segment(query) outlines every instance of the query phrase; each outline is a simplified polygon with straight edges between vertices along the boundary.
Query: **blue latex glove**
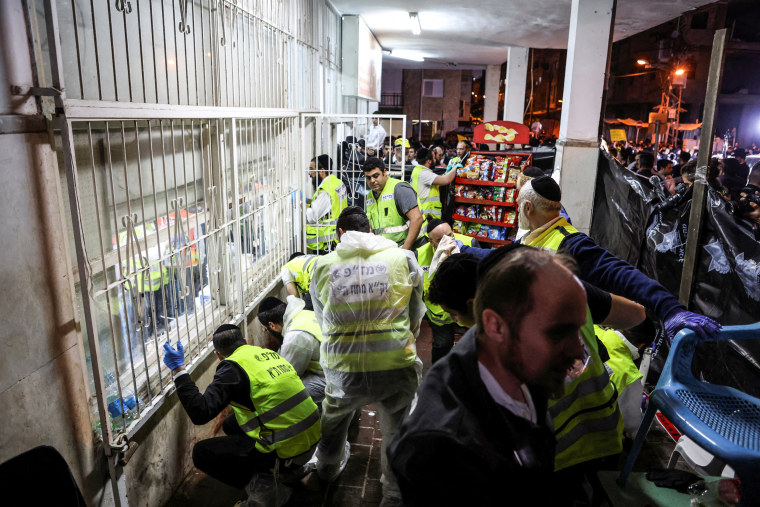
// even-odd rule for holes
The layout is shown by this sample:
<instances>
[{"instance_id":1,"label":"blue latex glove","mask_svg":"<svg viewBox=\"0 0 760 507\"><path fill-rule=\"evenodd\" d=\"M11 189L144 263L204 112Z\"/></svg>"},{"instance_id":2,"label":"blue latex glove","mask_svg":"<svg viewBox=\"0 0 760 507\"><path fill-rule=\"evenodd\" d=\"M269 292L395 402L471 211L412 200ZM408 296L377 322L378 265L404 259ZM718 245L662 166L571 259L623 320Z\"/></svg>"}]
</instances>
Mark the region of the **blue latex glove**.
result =
<instances>
[{"instance_id":1,"label":"blue latex glove","mask_svg":"<svg viewBox=\"0 0 760 507\"><path fill-rule=\"evenodd\" d=\"M721 325L708 317L685 310L678 310L670 314L665 320L664 325L670 342L681 329L687 328L695 331L700 338L714 337L721 330Z\"/></svg>"},{"instance_id":2,"label":"blue latex glove","mask_svg":"<svg viewBox=\"0 0 760 507\"><path fill-rule=\"evenodd\" d=\"M455 240L455 242L460 251L463 247L464 246L463 242L459 240Z\"/></svg>"},{"instance_id":3,"label":"blue latex glove","mask_svg":"<svg viewBox=\"0 0 760 507\"><path fill-rule=\"evenodd\" d=\"M177 341L177 348L172 347L168 341L164 343L164 355L163 362L171 371L181 366L184 366L184 348L179 338Z\"/></svg>"}]
</instances>

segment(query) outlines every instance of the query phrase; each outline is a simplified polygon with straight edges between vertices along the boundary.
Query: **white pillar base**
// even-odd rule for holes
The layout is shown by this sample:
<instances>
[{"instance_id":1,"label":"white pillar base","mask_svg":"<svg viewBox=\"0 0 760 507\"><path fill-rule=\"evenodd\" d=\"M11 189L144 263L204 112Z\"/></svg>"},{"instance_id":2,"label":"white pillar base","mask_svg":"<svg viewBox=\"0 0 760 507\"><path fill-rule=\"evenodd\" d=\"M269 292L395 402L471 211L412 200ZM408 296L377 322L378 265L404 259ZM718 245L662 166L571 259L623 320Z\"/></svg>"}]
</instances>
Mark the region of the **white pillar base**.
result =
<instances>
[{"instance_id":1,"label":"white pillar base","mask_svg":"<svg viewBox=\"0 0 760 507\"><path fill-rule=\"evenodd\" d=\"M573 226L581 232L588 234L590 230L595 192L597 169L599 154L599 145L595 142L570 142L559 140L557 144L556 160L561 162L561 172L555 172L554 178L558 177L562 195L562 203L571 219Z\"/></svg>"}]
</instances>

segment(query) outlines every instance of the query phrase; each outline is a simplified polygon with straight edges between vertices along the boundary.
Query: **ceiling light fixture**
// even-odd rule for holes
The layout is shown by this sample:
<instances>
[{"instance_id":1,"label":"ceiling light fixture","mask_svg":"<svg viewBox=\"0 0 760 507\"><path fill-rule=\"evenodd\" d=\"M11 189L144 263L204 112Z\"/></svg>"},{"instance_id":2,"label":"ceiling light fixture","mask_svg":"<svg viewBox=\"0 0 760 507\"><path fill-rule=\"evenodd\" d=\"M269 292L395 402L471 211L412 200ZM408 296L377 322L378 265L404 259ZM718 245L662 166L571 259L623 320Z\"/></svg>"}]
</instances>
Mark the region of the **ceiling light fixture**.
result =
<instances>
[{"instance_id":1,"label":"ceiling light fixture","mask_svg":"<svg viewBox=\"0 0 760 507\"><path fill-rule=\"evenodd\" d=\"M408 60L420 62L424 62L424 57L419 53L415 51L407 50L391 50L391 56Z\"/></svg>"},{"instance_id":2,"label":"ceiling light fixture","mask_svg":"<svg viewBox=\"0 0 760 507\"><path fill-rule=\"evenodd\" d=\"M409 16L411 24L411 30L413 35L418 37L421 33L421 26L419 18L418 12L409 12Z\"/></svg>"}]
</instances>

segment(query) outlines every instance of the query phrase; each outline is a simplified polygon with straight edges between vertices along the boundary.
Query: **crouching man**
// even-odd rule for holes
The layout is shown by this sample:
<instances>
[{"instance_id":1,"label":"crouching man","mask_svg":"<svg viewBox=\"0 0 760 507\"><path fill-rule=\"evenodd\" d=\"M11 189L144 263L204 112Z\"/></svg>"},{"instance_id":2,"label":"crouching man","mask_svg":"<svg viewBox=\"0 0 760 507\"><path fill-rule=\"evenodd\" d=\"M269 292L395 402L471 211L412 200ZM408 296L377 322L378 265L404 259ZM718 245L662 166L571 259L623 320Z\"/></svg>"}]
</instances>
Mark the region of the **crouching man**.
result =
<instances>
[{"instance_id":1,"label":"crouching man","mask_svg":"<svg viewBox=\"0 0 760 507\"><path fill-rule=\"evenodd\" d=\"M247 344L239 328L229 323L218 327L213 336L214 351L220 361L212 382L202 395L184 367L184 352L182 344L178 341L176 349L167 342L164 346L164 364L171 369L178 396L193 424L200 425L208 423L230 405L233 413L224 420L223 429L227 436L211 438L198 442L193 448L193 461L195 466L209 475L233 487L245 488L249 496L248 505L283 505L287 500L291 490L275 482L275 476L296 473L313 455L321 435L319 412L293 367L275 352Z\"/></svg>"},{"instance_id":2,"label":"crouching man","mask_svg":"<svg viewBox=\"0 0 760 507\"><path fill-rule=\"evenodd\" d=\"M321 329L313 311L305 309L305 301L289 294L287 298L287 304L275 297L267 297L259 304L258 318L269 334L280 345L278 353L292 365L306 387L312 399L319 405L324 398L325 384L325 376L320 363L320 346L322 339Z\"/></svg>"}]
</instances>

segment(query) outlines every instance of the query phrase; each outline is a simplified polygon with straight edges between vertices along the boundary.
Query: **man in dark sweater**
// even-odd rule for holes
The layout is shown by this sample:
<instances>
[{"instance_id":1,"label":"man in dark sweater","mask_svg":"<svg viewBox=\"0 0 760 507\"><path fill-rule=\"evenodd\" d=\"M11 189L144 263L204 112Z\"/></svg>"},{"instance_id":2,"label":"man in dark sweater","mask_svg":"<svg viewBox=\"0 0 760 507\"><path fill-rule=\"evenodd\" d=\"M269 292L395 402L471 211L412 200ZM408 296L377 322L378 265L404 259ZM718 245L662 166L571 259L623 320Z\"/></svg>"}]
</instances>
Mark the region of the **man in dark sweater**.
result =
<instances>
[{"instance_id":1,"label":"man in dark sweater","mask_svg":"<svg viewBox=\"0 0 760 507\"><path fill-rule=\"evenodd\" d=\"M452 352L435 364L419 389L417 403L398 431L389 448L389 458L402 492L405 505L503 505L507 497L516 505L546 505L550 501L555 439L546 419L547 394L563 389L568 368L583 356L583 347L579 339L579 331L586 321L586 299L582 286L573 275L544 252L528 248L516 250L499 262L479 284L475 300L476 327L469 330Z\"/></svg>"}]
</instances>

